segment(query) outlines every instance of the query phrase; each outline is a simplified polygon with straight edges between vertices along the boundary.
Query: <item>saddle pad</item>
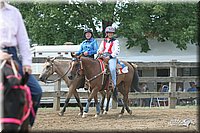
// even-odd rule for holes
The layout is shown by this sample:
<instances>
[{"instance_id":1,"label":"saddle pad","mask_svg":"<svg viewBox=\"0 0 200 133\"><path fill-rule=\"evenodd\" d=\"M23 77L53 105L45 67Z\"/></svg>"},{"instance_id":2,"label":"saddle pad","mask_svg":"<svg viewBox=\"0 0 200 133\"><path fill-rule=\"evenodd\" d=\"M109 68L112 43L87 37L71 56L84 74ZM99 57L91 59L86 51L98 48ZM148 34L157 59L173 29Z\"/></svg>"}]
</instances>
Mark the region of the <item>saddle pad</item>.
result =
<instances>
[{"instance_id":1,"label":"saddle pad","mask_svg":"<svg viewBox=\"0 0 200 133\"><path fill-rule=\"evenodd\" d=\"M100 61L101 70L104 71L105 69L105 63L104 65L103 60L98 58L99 63Z\"/></svg>"}]
</instances>

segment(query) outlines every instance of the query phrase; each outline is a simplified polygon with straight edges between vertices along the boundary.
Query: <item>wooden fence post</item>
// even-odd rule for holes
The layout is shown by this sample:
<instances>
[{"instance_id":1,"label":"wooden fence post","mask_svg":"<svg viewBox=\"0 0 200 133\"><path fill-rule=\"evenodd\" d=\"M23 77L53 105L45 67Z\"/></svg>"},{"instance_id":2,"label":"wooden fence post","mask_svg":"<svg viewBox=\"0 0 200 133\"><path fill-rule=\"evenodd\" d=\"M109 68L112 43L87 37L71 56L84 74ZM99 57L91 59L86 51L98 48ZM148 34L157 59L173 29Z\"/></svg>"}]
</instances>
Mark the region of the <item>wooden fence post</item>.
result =
<instances>
[{"instance_id":1,"label":"wooden fence post","mask_svg":"<svg viewBox=\"0 0 200 133\"><path fill-rule=\"evenodd\" d=\"M171 81L169 83L169 93L170 91L169 100L169 108L171 109L175 109L176 103L176 99L175 95L176 91L176 82L177 72L177 68L175 64L177 61L178 60L172 60L171 63L170 71L170 75Z\"/></svg>"},{"instance_id":2,"label":"wooden fence post","mask_svg":"<svg viewBox=\"0 0 200 133\"><path fill-rule=\"evenodd\" d=\"M55 95L53 99L53 108L55 111L59 111L60 109L60 98L61 84L61 80L58 80L55 84L54 88L55 92Z\"/></svg>"}]
</instances>

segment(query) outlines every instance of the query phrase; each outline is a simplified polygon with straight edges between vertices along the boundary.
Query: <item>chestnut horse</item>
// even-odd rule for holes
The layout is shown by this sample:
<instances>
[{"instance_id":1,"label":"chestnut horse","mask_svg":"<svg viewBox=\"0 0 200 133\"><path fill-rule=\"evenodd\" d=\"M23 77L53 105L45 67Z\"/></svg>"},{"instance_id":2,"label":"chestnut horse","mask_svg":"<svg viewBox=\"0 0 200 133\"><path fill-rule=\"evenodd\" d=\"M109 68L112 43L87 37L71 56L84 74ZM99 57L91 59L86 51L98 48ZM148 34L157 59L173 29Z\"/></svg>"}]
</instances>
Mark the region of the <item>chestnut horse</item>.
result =
<instances>
[{"instance_id":1,"label":"chestnut horse","mask_svg":"<svg viewBox=\"0 0 200 133\"><path fill-rule=\"evenodd\" d=\"M87 104L88 105L89 105L93 97L95 97L100 90L102 90L102 82L106 81L105 80L104 78L105 76L103 71L102 73L102 70L100 62L98 60L84 57L80 56L77 56L72 54L71 56L75 59L72 60L72 67L69 74L69 78L73 80L74 79L78 76L76 75L83 75L83 73L86 77L86 79L93 79L91 80L90 81L90 90L91 92L88 99ZM135 67L130 63L123 61L123 62L128 68L129 72L125 74L119 74L117 77L117 86L118 90L123 96L123 105L122 109L120 113L120 116L123 115L124 111L124 107L131 116L132 112L129 108L128 103L128 95L129 91L133 91L135 90L140 91L138 86L139 78L138 73L136 67ZM83 118L84 117L86 117L89 110L89 106L86 106L84 110Z\"/></svg>"},{"instance_id":2,"label":"chestnut horse","mask_svg":"<svg viewBox=\"0 0 200 133\"><path fill-rule=\"evenodd\" d=\"M63 116L65 111L66 111L66 107L68 106L70 99L72 96L73 94L77 102L79 107L80 107L80 111L79 115L82 115L83 113L83 107L80 101L80 99L79 95L77 91L77 89L82 88L84 87L85 81L84 75L76 78L72 81L71 79L70 81L67 75L70 69L70 61L72 60L64 60L52 58L47 58L47 60L45 61L43 70L39 76L39 79L43 82L47 82L48 78L52 75L54 74L54 72L58 74L60 78L58 79L61 79L62 78L65 82L69 89L69 90L66 97L63 109L61 111L59 114L61 116ZM101 105L101 111L103 114L104 110L103 107L106 94L104 91L101 91L102 98ZM109 102L108 100L105 111L108 111ZM98 100L96 97L95 100ZM58 80L54 81L55 82Z\"/></svg>"}]
</instances>

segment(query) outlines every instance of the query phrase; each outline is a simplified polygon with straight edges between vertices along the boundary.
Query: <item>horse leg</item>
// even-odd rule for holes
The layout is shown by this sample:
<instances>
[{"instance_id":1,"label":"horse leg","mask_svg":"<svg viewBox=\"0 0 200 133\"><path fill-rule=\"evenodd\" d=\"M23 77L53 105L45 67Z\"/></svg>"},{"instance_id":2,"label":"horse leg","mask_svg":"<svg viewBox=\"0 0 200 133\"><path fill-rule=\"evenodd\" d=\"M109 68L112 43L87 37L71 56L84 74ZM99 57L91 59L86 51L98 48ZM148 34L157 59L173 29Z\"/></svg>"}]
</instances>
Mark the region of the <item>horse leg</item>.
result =
<instances>
[{"instance_id":1,"label":"horse leg","mask_svg":"<svg viewBox=\"0 0 200 133\"><path fill-rule=\"evenodd\" d=\"M121 115L125 114L124 113L124 107L131 116L132 112L129 108L128 103L129 102L128 99L128 92L124 91L122 92L121 92L123 96L123 101L122 99L123 107L120 114Z\"/></svg>"},{"instance_id":2,"label":"horse leg","mask_svg":"<svg viewBox=\"0 0 200 133\"><path fill-rule=\"evenodd\" d=\"M101 114L105 113L104 112L104 108L105 96L106 95L105 91L101 91L100 94L101 92L102 97L100 105L101 110Z\"/></svg>"},{"instance_id":3,"label":"horse leg","mask_svg":"<svg viewBox=\"0 0 200 133\"><path fill-rule=\"evenodd\" d=\"M105 112L106 115L108 111L109 110L109 106L111 95L111 91L107 91L107 102Z\"/></svg>"},{"instance_id":4,"label":"horse leg","mask_svg":"<svg viewBox=\"0 0 200 133\"><path fill-rule=\"evenodd\" d=\"M69 91L67 95L67 98L65 100L64 106L61 112L57 114L60 116L63 116L65 111L66 111L66 107L67 107L70 99L73 93L72 88L73 87L69 87Z\"/></svg>"},{"instance_id":5,"label":"horse leg","mask_svg":"<svg viewBox=\"0 0 200 133\"><path fill-rule=\"evenodd\" d=\"M100 113L100 103L99 105L97 94L94 96L94 98L96 109L96 113L95 117L98 117Z\"/></svg>"},{"instance_id":6,"label":"horse leg","mask_svg":"<svg viewBox=\"0 0 200 133\"><path fill-rule=\"evenodd\" d=\"M98 89L96 89L94 88L90 94L89 96L85 107L84 110L82 117L84 118L87 117L87 114L89 110L90 103L92 99L96 94L97 96Z\"/></svg>"},{"instance_id":7,"label":"horse leg","mask_svg":"<svg viewBox=\"0 0 200 133\"><path fill-rule=\"evenodd\" d=\"M82 116L83 118L87 117L87 114L89 110L90 103L92 98L88 98L86 105L84 109L83 115Z\"/></svg>"},{"instance_id":8,"label":"horse leg","mask_svg":"<svg viewBox=\"0 0 200 133\"><path fill-rule=\"evenodd\" d=\"M123 101L126 109L129 114L132 115L132 112L129 108L129 101L128 97L129 89L131 85L128 84L131 82L127 82L124 87L125 89L123 97Z\"/></svg>"},{"instance_id":9,"label":"horse leg","mask_svg":"<svg viewBox=\"0 0 200 133\"><path fill-rule=\"evenodd\" d=\"M122 104L123 105L120 113L119 112L119 117L120 117L124 114L125 110L125 105L122 99L120 99Z\"/></svg>"},{"instance_id":10,"label":"horse leg","mask_svg":"<svg viewBox=\"0 0 200 133\"><path fill-rule=\"evenodd\" d=\"M132 115L132 111L129 109L128 102L128 93L125 97L124 95L123 102L124 100L124 106L129 114Z\"/></svg>"},{"instance_id":11,"label":"horse leg","mask_svg":"<svg viewBox=\"0 0 200 133\"><path fill-rule=\"evenodd\" d=\"M80 113L77 115L82 115L83 113L83 107L80 101L80 98L78 94L77 90L74 90L74 96L77 102L79 107L80 107Z\"/></svg>"}]
</instances>

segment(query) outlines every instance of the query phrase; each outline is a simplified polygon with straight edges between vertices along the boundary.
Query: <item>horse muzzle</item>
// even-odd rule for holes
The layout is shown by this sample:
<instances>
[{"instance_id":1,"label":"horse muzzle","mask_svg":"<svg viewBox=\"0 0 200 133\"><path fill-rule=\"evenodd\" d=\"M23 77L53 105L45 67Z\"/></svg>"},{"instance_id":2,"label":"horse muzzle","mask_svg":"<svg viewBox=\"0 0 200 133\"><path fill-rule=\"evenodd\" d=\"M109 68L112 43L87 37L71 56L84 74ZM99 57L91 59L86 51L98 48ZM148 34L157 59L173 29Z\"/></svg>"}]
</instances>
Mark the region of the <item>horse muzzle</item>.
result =
<instances>
[{"instance_id":1,"label":"horse muzzle","mask_svg":"<svg viewBox=\"0 0 200 133\"><path fill-rule=\"evenodd\" d=\"M43 82L47 82L46 81L46 79L48 79L43 76L39 76L39 80Z\"/></svg>"}]
</instances>

